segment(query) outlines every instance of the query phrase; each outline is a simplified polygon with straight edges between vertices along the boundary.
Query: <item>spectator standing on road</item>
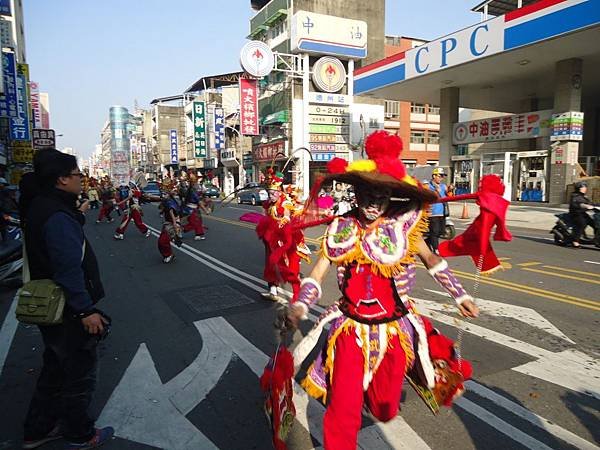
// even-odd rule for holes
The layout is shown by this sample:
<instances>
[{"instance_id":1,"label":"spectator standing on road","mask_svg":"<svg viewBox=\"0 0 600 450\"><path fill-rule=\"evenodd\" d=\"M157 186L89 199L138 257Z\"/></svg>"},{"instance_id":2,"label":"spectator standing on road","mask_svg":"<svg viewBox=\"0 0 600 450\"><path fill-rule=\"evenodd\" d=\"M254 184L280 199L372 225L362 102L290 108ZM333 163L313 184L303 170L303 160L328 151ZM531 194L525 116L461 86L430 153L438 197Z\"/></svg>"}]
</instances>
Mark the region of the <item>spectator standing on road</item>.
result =
<instances>
[{"instance_id":1,"label":"spectator standing on road","mask_svg":"<svg viewBox=\"0 0 600 450\"><path fill-rule=\"evenodd\" d=\"M427 244L434 253L438 254L439 239L443 235L445 227L445 208L443 203L436 203L431 205L431 210L429 220L429 229L428 233ZM442 198L447 195L447 186L442 182L444 175L445 177L444 169L440 167L435 167L432 172L432 177L429 183L429 189L437 193L438 197Z\"/></svg>"},{"instance_id":2,"label":"spectator standing on road","mask_svg":"<svg viewBox=\"0 0 600 450\"><path fill-rule=\"evenodd\" d=\"M584 230L588 225L594 228L594 223L591 217L585 212L594 208L594 205L586 195L587 191L587 184L581 181L574 184L575 191L571 195L569 207L569 213L574 223L573 232L573 239L572 246L575 248L579 248L580 244L579 240Z\"/></svg>"},{"instance_id":3,"label":"spectator standing on road","mask_svg":"<svg viewBox=\"0 0 600 450\"><path fill-rule=\"evenodd\" d=\"M63 436L67 440L66 449L95 448L110 439L115 431L110 427L96 429L88 411L95 388L97 365L97 344L107 331L109 319L94 306L104 295L97 262L93 249L86 239L83 228L85 218L77 206L77 199L81 191L82 174L78 167L76 158L53 149L38 151L34 159L34 177L29 179L38 184L39 194L32 199L30 205L20 205L26 214L25 228L26 250L31 279L51 279L62 288L65 294L66 302L62 324L39 327L44 344L43 364L25 422L23 448L32 449Z\"/></svg>"}]
</instances>

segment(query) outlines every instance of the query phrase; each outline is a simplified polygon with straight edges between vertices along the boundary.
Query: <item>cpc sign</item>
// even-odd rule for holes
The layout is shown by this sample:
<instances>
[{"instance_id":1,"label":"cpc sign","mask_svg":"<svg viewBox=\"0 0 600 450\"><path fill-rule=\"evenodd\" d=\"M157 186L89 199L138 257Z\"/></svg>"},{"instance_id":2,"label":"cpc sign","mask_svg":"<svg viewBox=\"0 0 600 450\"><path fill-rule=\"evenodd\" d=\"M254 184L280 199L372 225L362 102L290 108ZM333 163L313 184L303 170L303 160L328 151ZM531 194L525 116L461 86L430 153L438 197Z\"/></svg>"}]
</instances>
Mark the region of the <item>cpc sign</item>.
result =
<instances>
[{"instance_id":1,"label":"cpc sign","mask_svg":"<svg viewBox=\"0 0 600 450\"><path fill-rule=\"evenodd\" d=\"M468 28L412 49L406 53L406 79L412 78L461 64L479 58L488 56L503 51L504 27L504 17L502 16Z\"/></svg>"}]
</instances>

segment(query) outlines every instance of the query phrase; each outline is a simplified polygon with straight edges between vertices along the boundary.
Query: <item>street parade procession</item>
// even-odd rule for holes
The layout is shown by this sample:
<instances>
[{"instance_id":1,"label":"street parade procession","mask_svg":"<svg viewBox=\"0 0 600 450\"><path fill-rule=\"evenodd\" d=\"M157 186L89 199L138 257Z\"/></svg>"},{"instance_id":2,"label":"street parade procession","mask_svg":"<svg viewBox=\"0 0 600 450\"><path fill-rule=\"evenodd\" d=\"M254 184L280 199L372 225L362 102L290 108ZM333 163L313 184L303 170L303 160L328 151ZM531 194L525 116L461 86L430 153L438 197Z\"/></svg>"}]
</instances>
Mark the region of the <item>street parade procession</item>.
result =
<instances>
[{"instance_id":1,"label":"street parade procession","mask_svg":"<svg viewBox=\"0 0 600 450\"><path fill-rule=\"evenodd\" d=\"M188 0L105 2L0 0L0 399L5 411L0 422L0 449L205 450L600 450L600 45L600 0L504 0L399 2L394 0L247 0L225 3Z\"/></svg>"}]
</instances>

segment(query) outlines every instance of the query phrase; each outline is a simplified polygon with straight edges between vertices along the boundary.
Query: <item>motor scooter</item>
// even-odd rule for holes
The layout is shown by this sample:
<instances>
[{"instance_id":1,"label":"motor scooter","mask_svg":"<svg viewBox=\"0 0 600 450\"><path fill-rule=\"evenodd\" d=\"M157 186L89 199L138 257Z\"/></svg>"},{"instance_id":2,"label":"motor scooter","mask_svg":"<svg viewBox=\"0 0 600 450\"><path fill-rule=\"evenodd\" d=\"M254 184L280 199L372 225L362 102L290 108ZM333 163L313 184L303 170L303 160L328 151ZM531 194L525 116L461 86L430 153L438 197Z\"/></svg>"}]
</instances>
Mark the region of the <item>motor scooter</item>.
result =
<instances>
[{"instance_id":1,"label":"motor scooter","mask_svg":"<svg viewBox=\"0 0 600 450\"><path fill-rule=\"evenodd\" d=\"M569 213L562 213L554 215L557 217L557 222L549 233L554 235L554 240L555 244L563 246L572 244L573 240L573 231L574 223ZM594 245L600 248L600 207L595 207L594 209L586 211L586 214L591 216L593 223L593 234L590 235L586 233L589 227L586 227L583 231L579 241L580 245Z\"/></svg>"}]
</instances>

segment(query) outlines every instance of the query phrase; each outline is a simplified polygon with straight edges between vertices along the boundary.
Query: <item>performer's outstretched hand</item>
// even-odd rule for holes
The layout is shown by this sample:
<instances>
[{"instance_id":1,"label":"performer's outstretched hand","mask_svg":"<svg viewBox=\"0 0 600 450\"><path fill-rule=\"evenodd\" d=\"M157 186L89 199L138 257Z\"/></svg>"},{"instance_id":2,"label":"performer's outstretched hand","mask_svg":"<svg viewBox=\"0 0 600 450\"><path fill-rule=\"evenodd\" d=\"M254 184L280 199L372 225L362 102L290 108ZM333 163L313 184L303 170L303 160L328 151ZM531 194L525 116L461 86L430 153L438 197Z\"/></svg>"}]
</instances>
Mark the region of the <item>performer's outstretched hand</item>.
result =
<instances>
[{"instance_id":1,"label":"performer's outstretched hand","mask_svg":"<svg viewBox=\"0 0 600 450\"><path fill-rule=\"evenodd\" d=\"M474 318L478 317L479 313L479 308L475 305L473 301L468 299L463 301L462 302L458 307L461 314L465 317L469 317Z\"/></svg>"}]
</instances>

